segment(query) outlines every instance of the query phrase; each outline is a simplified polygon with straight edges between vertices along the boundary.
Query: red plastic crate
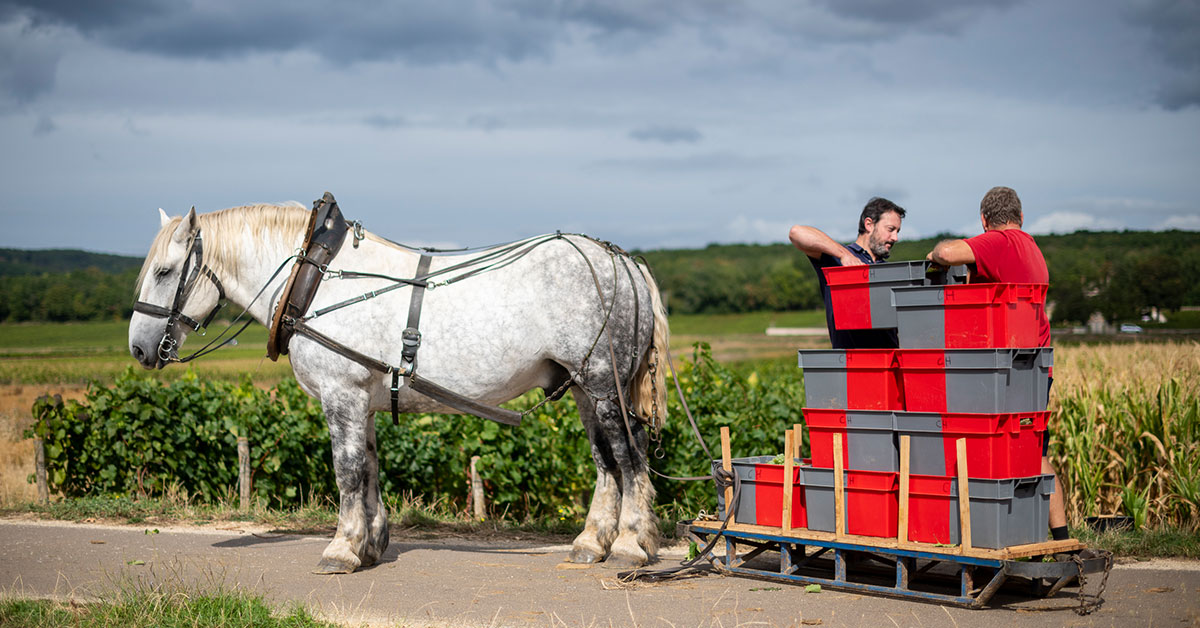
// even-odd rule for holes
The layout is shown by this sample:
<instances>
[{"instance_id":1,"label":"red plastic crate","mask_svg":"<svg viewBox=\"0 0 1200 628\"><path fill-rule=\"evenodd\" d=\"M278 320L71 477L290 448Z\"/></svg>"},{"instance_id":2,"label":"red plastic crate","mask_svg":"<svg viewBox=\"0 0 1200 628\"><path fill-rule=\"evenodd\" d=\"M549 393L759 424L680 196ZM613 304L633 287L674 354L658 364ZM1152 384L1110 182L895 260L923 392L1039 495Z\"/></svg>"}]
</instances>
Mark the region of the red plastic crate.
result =
<instances>
[{"instance_id":1,"label":"red plastic crate","mask_svg":"<svg viewBox=\"0 0 1200 628\"><path fill-rule=\"evenodd\" d=\"M904 349L895 351L903 396L903 410L922 412L973 412L992 413L1045 411L1047 406L1053 355L1053 348L985 349Z\"/></svg>"},{"instance_id":2,"label":"red plastic crate","mask_svg":"<svg viewBox=\"0 0 1200 628\"><path fill-rule=\"evenodd\" d=\"M800 366L803 370L807 406L817 408L868 410L904 410L903 397L894 349L851 349L847 350L803 350L798 352Z\"/></svg>"},{"instance_id":3,"label":"red plastic crate","mask_svg":"<svg viewBox=\"0 0 1200 628\"><path fill-rule=\"evenodd\" d=\"M898 490L899 474L895 472L857 471L844 471L844 483L846 511L846 533L855 535L890 538L897 537L899 495ZM833 469L811 467L804 470L807 499L809 529L832 532L836 522Z\"/></svg>"},{"instance_id":4,"label":"red plastic crate","mask_svg":"<svg viewBox=\"0 0 1200 628\"><path fill-rule=\"evenodd\" d=\"M910 287L901 287L894 290L898 323L898 336L901 348L999 348L1039 346L1039 311L1043 317L1047 284L988 283L980 284Z\"/></svg>"},{"instance_id":5,"label":"red plastic crate","mask_svg":"<svg viewBox=\"0 0 1200 628\"><path fill-rule=\"evenodd\" d=\"M781 527L783 519L783 504L785 469L783 464L755 464L755 505L756 525L774 527ZM791 528L807 528L808 524L801 470L801 465L793 465L793 483Z\"/></svg>"},{"instance_id":6,"label":"red plastic crate","mask_svg":"<svg viewBox=\"0 0 1200 628\"><path fill-rule=\"evenodd\" d=\"M1041 473L1042 440L1045 436L1048 411L1021 413L941 413L895 412L897 436L910 435L910 472L914 474L933 475L955 475L957 468L957 438L965 438L969 476L973 478L998 479L1035 476Z\"/></svg>"},{"instance_id":7,"label":"red plastic crate","mask_svg":"<svg viewBox=\"0 0 1200 628\"><path fill-rule=\"evenodd\" d=\"M872 329L871 300L869 278L870 269L869 265L844 267L831 267L823 269L829 289L835 324L839 330L862 329Z\"/></svg>"}]
</instances>

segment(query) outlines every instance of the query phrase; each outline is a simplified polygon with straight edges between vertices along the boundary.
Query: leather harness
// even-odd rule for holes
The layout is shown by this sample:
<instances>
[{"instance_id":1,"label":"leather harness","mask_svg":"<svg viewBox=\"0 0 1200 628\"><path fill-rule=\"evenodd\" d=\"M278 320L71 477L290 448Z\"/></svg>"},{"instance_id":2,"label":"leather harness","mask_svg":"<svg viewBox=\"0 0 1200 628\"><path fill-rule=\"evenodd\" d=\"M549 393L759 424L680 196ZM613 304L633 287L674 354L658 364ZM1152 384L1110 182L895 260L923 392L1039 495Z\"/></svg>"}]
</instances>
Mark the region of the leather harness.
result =
<instances>
[{"instance_id":1,"label":"leather harness","mask_svg":"<svg viewBox=\"0 0 1200 628\"><path fill-rule=\"evenodd\" d=\"M451 408L508 425L519 426L522 414L474 401L415 374L421 337L418 328L431 257L424 254L419 259L416 276L370 294L355 298L317 311L317 315L373 297L380 293L405 285L412 285L407 325L401 336L401 365L394 366L345 346L308 325L304 316L313 302L322 277L329 273L328 265L340 249L350 228L344 219L333 196L328 191L314 205L306 233L305 243L279 299L268 336L268 357L276 361L279 354L288 354L288 345L293 334L298 333L339 354L372 370L391 375L391 410L394 422L398 422L400 377L407 378L409 388Z\"/></svg>"}]
</instances>

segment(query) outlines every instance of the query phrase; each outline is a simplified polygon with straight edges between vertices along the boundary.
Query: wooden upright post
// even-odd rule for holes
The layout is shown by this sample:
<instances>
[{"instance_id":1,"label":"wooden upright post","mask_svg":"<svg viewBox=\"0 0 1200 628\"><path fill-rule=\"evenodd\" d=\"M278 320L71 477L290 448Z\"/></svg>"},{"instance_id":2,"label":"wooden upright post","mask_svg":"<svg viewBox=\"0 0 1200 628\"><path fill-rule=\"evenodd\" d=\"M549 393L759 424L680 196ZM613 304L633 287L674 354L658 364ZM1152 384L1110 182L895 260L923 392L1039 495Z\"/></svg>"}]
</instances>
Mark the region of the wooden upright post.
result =
<instances>
[{"instance_id":1,"label":"wooden upright post","mask_svg":"<svg viewBox=\"0 0 1200 628\"><path fill-rule=\"evenodd\" d=\"M834 433L833 438L834 470L835 523L835 538L840 539L846 536L846 516L845 501L844 468L842 444L842 435Z\"/></svg>"},{"instance_id":2,"label":"wooden upright post","mask_svg":"<svg viewBox=\"0 0 1200 628\"><path fill-rule=\"evenodd\" d=\"M237 446L239 466L239 510L244 511L249 510L251 497L251 482L250 449L248 438L243 436L237 438Z\"/></svg>"},{"instance_id":3,"label":"wooden upright post","mask_svg":"<svg viewBox=\"0 0 1200 628\"><path fill-rule=\"evenodd\" d=\"M731 440L729 426L724 426L720 428L721 449L722 455L722 466L725 471L732 473ZM736 523L733 513L736 511L736 504L732 504L734 491L732 486L725 488L725 501L726 511L730 525Z\"/></svg>"},{"instance_id":4,"label":"wooden upright post","mask_svg":"<svg viewBox=\"0 0 1200 628\"><path fill-rule=\"evenodd\" d=\"M960 523L960 540L962 551L966 553L972 549L970 510L968 482L968 469L965 437L956 440L958 492L958 500Z\"/></svg>"},{"instance_id":5,"label":"wooden upright post","mask_svg":"<svg viewBox=\"0 0 1200 628\"><path fill-rule=\"evenodd\" d=\"M782 532L788 533L792 530L791 523L792 519L794 480L793 476L794 470L794 434L793 430L787 430L785 438L784 474L783 489Z\"/></svg>"},{"instance_id":6,"label":"wooden upright post","mask_svg":"<svg viewBox=\"0 0 1200 628\"><path fill-rule=\"evenodd\" d=\"M899 505L898 516L898 546L903 547L909 543L908 525L910 490L910 435L900 435Z\"/></svg>"}]
</instances>

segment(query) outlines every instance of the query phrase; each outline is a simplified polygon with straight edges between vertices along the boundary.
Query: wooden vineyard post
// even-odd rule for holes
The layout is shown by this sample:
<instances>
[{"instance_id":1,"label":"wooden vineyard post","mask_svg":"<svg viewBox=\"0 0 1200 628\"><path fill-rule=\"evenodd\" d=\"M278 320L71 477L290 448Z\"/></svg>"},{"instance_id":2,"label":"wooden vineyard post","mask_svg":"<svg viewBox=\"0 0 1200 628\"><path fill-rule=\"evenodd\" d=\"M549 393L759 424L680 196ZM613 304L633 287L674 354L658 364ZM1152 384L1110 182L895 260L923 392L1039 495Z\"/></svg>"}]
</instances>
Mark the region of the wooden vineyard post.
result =
<instances>
[{"instance_id":1,"label":"wooden vineyard post","mask_svg":"<svg viewBox=\"0 0 1200 628\"><path fill-rule=\"evenodd\" d=\"M802 424L797 423L793 425L794 439L794 451L789 453L789 455L795 458L799 458L802 442Z\"/></svg>"},{"instance_id":2,"label":"wooden vineyard post","mask_svg":"<svg viewBox=\"0 0 1200 628\"><path fill-rule=\"evenodd\" d=\"M251 497L250 447L247 437L237 437L237 443L239 478L239 510L243 512L249 510Z\"/></svg>"},{"instance_id":3,"label":"wooden vineyard post","mask_svg":"<svg viewBox=\"0 0 1200 628\"><path fill-rule=\"evenodd\" d=\"M962 550L964 554L972 550L970 511L968 481L968 469L965 438L958 438L956 444L958 491L958 500L960 524L960 541Z\"/></svg>"},{"instance_id":4,"label":"wooden vineyard post","mask_svg":"<svg viewBox=\"0 0 1200 628\"><path fill-rule=\"evenodd\" d=\"M473 513L476 520L481 521L485 520L486 508L483 483L477 469L477 464L481 456L476 455L471 457L470 462L470 478L473 509Z\"/></svg>"},{"instance_id":5,"label":"wooden vineyard post","mask_svg":"<svg viewBox=\"0 0 1200 628\"><path fill-rule=\"evenodd\" d=\"M785 534L791 531L792 512L793 506L794 474L794 461L793 457L795 433L791 430L787 430L785 438L784 472L782 522L781 527Z\"/></svg>"},{"instance_id":6,"label":"wooden vineyard post","mask_svg":"<svg viewBox=\"0 0 1200 628\"><path fill-rule=\"evenodd\" d=\"M35 462L35 471L38 503L45 505L49 503L48 484L44 442L41 437L34 438Z\"/></svg>"},{"instance_id":7,"label":"wooden vineyard post","mask_svg":"<svg viewBox=\"0 0 1200 628\"><path fill-rule=\"evenodd\" d=\"M722 466L725 471L732 473L731 440L729 426L722 426L720 430ZM725 488L725 502L727 517L730 524L736 523L734 516L736 506L733 502L733 497L734 491L732 486Z\"/></svg>"},{"instance_id":8,"label":"wooden vineyard post","mask_svg":"<svg viewBox=\"0 0 1200 628\"><path fill-rule=\"evenodd\" d=\"M842 435L834 433L833 438L834 470L835 523L835 538L840 539L846 536L846 522L844 474L844 469L842 443Z\"/></svg>"}]
</instances>

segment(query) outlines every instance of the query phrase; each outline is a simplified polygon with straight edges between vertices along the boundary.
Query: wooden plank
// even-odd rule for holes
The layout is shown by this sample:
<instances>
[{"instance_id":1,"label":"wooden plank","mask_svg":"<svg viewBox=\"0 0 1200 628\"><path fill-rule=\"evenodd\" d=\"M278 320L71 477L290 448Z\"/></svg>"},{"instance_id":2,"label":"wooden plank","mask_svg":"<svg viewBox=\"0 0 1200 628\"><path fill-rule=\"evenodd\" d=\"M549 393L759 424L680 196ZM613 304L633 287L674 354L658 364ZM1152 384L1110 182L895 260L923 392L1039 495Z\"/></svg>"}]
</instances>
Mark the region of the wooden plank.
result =
<instances>
[{"instance_id":1,"label":"wooden plank","mask_svg":"<svg viewBox=\"0 0 1200 628\"><path fill-rule=\"evenodd\" d=\"M790 532L792 519L794 478L793 477L794 459L792 454L794 450L794 434L793 430L787 430L785 437L784 482L782 513L782 522L781 527L785 534Z\"/></svg>"},{"instance_id":2,"label":"wooden plank","mask_svg":"<svg viewBox=\"0 0 1200 628\"><path fill-rule=\"evenodd\" d=\"M896 539L845 534L839 539L835 533L795 528L785 536L799 542L805 541L842 542L888 550L901 549L915 550L931 554L940 554L948 557L961 556L990 559L1005 560L1073 551L1087 548L1086 544L1074 539L1043 542L998 549L973 548L968 552L962 552L960 548L912 542L902 548ZM730 524L729 529L737 532L776 536L781 536L778 528L745 524ZM697 527L710 528L714 532L720 528L720 522L696 522Z\"/></svg>"},{"instance_id":3,"label":"wooden plank","mask_svg":"<svg viewBox=\"0 0 1200 628\"><path fill-rule=\"evenodd\" d=\"M835 523L835 536L840 539L846 535L846 518L844 488L844 468L842 444L842 435L834 433L833 438L834 470Z\"/></svg>"},{"instance_id":4,"label":"wooden plank","mask_svg":"<svg viewBox=\"0 0 1200 628\"><path fill-rule=\"evenodd\" d=\"M790 453L794 458L799 458L802 442L802 434L803 424L797 423L793 425L794 439L794 451Z\"/></svg>"},{"instance_id":5,"label":"wooden plank","mask_svg":"<svg viewBox=\"0 0 1200 628\"><path fill-rule=\"evenodd\" d=\"M732 473L731 440L729 426L722 426L720 430L722 461L722 466L724 470ZM734 513L736 506L733 502L733 486L725 488L725 498L726 510L730 524L735 523Z\"/></svg>"},{"instance_id":6,"label":"wooden plank","mask_svg":"<svg viewBox=\"0 0 1200 628\"><path fill-rule=\"evenodd\" d=\"M956 442L958 488L958 500L960 524L960 543L963 553L972 551L970 509L968 483L968 468L965 438L959 438Z\"/></svg>"},{"instance_id":7,"label":"wooden plank","mask_svg":"<svg viewBox=\"0 0 1200 628\"><path fill-rule=\"evenodd\" d=\"M909 543L909 528L908 524L910 489L910 435L901 435L900 440L900 460L898 520L898 528L897 532L898 544L902 547Z\"/></svg>"}]
</instances>

